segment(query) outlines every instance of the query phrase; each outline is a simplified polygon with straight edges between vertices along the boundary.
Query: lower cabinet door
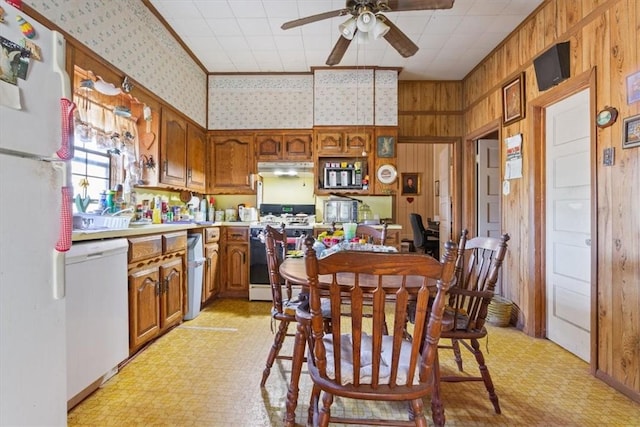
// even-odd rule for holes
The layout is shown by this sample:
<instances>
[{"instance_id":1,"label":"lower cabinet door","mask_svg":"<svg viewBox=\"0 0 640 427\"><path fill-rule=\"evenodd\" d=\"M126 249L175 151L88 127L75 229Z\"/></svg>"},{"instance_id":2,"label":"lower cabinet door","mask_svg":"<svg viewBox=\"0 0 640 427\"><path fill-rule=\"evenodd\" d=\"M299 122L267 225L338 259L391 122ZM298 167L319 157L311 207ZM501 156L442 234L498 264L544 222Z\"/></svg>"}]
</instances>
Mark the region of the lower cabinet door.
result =
<instances>
[{"instance_id":1,"label":"lower cabinet door","mask_svg":"<svg viewBox=\"0 0 640 427\"><path fill-rule=\"evenodd\" d=\"M219 257L219 244L210 244L205 246L204 282L204 285L202 295L202 303L204 303L218 293L217 277Z\"/></svg>"},{"instance_id":2,"label":"lower cabinet door","mask_svg":"<svg viewBox=\"0 0 640 427\"><path fill-rule=\"evenodd\" d=\"M158 266L155 266L150 268L134 272L129 275L129 303L130 353L148 341L159 335L160 331L160 306L158 297L160 290L160 278Z\"/></svg>"},{"instance_id":3,"label":"lower cabinet door","mask_svg":"<svg viewBox=\"0 0 640 427\"><path fill-rule=\"evenodd\" d=\"M160 294L160 328L164 329L178 323L182 320L184 314L183 309L184 297L183 299L184 270L182 256L174 259L167 261L160 266L160 270L162 282L162 288Z\"/></svg>"}]
</instances>

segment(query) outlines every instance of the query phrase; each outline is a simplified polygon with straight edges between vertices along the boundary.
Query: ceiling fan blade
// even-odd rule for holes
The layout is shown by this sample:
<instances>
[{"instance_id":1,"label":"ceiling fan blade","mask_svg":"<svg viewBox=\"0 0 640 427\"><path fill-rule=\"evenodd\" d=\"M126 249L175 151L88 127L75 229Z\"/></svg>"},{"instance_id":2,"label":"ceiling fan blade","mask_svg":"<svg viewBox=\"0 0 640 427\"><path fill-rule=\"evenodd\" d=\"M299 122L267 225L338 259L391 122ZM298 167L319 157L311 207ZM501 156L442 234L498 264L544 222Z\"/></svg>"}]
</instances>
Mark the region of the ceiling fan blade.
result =
<instances>
[{"instance_id":1,"label":"ceiling fan blade","mask_svg":"<svg viewBox=\"0 0 640 427\"><path fill-rule=\"evenodd\" d=\"M351 40L347 39L341 35L326 61L326 65L330 66L339 64L351 42Z\"/></svg>"},{"instance_id":2,"label":"ceiling fan blade","mask_svg":"<svg viewBox=\"0 0 640 427\"><path fill-rule=\"evenodd\" d=\"M404 58L409 57L414 55L420 48L400 30L391 20L385 18L385 23L390 27L389 31L383 36Z\"/></svg>"},{"instance_id":3,"label":"ceiling fan blade","mask_svg":"<svg viewBox=\"0 0 640 427\"><path fill-rule=\"evenodd\" d=\"M280 28L284 30L288 29L319 21L322 20L340 16L350 13L347 9L340 9L319 14L313 15L298 19L286 22Z\"/></svg>"},{"instance_id":4,"label":"ceiling fan blade","mask_svg":"<svg viewBox=\"0 0 640 427\"><path fill-rule=\"evenodd\" d=\"M388 0L388 5L390 10L395 12L396 11L425 10L445 9L449 9L453 7L454 0Z\"/></svg>"}]
</instances>

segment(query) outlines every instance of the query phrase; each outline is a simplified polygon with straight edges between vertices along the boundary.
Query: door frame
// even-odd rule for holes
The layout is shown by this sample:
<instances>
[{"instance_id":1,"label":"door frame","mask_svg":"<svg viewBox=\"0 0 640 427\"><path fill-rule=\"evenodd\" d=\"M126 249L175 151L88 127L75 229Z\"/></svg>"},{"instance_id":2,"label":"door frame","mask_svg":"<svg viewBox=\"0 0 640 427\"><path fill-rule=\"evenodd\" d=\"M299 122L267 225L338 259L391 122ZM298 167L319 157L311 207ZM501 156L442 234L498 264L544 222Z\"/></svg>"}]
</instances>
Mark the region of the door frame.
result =
<instances>
[{"instance_id":1,"label":"door frame","mask_svg":"<svg viewBox=\"0 0 640 427\"><path fill-rule=\"evenodd\" d=\"M546 188L545 184L546 162L545 112L547 107L585 89L589 89L591 132L590 138L591 148L590 160L591 178L591 270L590 274L591 284L591 305L590 366L591 372L595 375L597 364L598 323L597 262L598 235L597 230L597 131L594 120L596 107L596 69L592 69L581 74L542 94L528 103L526 115L529 119L528 132L531 136L531 143L536 147L529 159L525 159L527 166L533 171L531 207L529 220L534 236L525 252L534 255L534 262L530 265L529 276L533 278L533 286L525 290L528 295L524 299L528 305L528 313L532 314L526 321L526 327L537 337L546 337L546 268L544 260L546 256L545 219Z\"/></svg>"}]
</instances>

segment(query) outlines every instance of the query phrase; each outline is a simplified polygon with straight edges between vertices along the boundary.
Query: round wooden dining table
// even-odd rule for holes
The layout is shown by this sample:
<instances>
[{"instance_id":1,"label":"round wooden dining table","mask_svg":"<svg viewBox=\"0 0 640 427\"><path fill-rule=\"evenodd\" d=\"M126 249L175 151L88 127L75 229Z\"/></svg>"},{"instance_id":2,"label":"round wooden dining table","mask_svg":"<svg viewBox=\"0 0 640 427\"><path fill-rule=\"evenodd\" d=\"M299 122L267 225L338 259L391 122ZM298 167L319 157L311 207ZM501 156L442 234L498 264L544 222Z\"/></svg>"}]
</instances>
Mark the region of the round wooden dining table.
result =
<instances>
[{"instance_id":1,"label":"round wooden dining table","mask_svg":"<svg viewBox=\"0 0 640 427\"><path fill-rule=\"evenodd\" d=\"M298 258L287 258L281 263L279 271L282 278L295 285L301 285L305 289L307 285L307 277L305 264L305 260L302 256ZM418 276L407 276L407 288L419 288L422 284L423 278ZM371 280L369 284L366 276L361 276L360 282L360 286L364 288L370 287L375 288L377 284L377 278L373 276L370 277ZM330 283L330 276L321 276L319 276L319 285ZM436 282L428 283L429 290L435 292L436 288ZM398 280L400 279L388 277L383 280ZM408 253L398 253L399 256L403 256L408 255ZM421 253L418 257L424 257ZM398 287L402 284L398 281ZM366 262L366 257L363 261Z\"/></svg>"}]
</instances>

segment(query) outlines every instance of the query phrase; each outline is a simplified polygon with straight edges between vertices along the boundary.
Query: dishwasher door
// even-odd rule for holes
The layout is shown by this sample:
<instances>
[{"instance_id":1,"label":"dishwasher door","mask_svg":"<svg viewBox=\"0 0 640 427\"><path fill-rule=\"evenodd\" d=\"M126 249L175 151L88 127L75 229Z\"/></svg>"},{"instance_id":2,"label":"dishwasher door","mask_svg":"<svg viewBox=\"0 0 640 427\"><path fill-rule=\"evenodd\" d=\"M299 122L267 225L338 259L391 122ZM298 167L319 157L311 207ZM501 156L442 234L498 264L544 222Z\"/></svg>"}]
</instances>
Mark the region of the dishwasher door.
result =
<instances>
[{"instance_id":1,"label":"dishwasher door","mask_svg":"<svg viewBox=\"0 0 640 427\"><path fill-rule=\"evenodd\" d=\"M67 394L68 406L72 407L97 388L105 380L116 372L118 364L128 357L129 343L127 255L128 245L127 238L74 243L66 255L66 301L67 355Z\"/></svg>"}]
</instances>

